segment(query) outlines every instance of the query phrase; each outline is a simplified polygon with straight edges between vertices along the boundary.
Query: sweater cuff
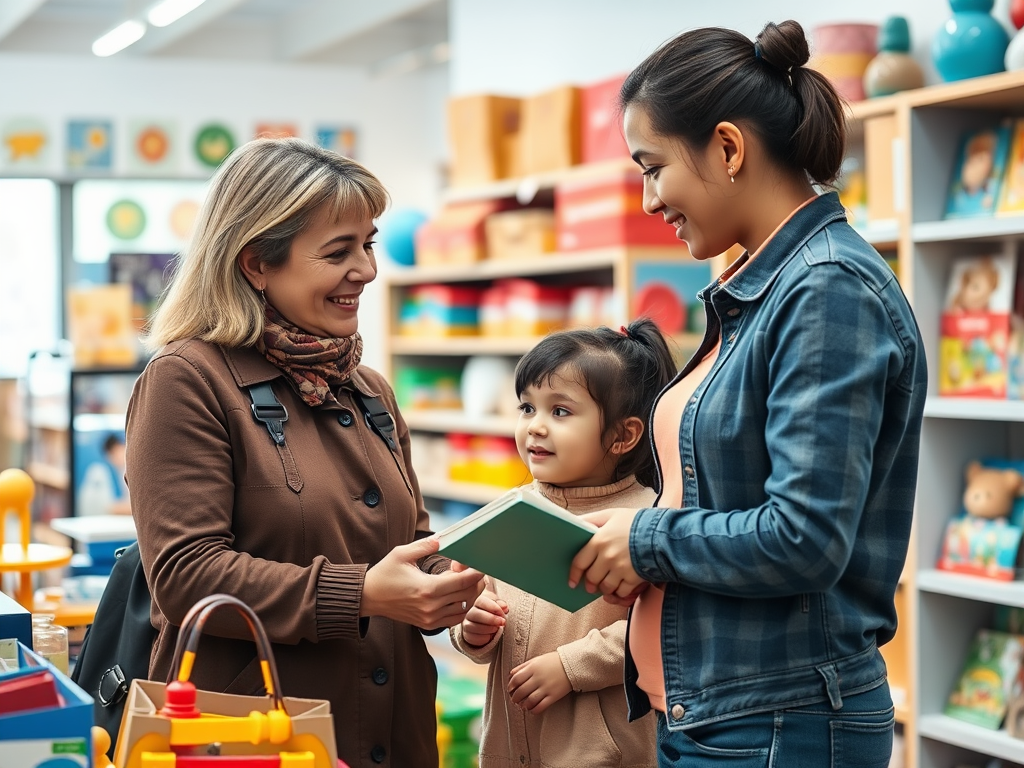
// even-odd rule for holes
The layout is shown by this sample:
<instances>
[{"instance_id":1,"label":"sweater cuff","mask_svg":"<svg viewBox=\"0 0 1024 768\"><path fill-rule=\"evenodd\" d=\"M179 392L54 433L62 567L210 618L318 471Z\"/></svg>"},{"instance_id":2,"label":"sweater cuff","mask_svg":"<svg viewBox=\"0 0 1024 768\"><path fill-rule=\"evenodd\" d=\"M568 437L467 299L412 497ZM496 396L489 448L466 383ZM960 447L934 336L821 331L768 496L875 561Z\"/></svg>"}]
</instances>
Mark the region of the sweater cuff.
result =
<instances>
[{"instance_id":1,"label":"sweater cuff","mask_svg":"<svg viewBox=\"0 0 1024 768\"><path fill-rule=\"evenodd\" d=\"M317 585L316 608L316 623L318 640L337 639L358 639L364 635L368 627L368 619L360 616L361 598L367 565L340 565L325 563L321 569Z\"/></svg>"}]
</instances>

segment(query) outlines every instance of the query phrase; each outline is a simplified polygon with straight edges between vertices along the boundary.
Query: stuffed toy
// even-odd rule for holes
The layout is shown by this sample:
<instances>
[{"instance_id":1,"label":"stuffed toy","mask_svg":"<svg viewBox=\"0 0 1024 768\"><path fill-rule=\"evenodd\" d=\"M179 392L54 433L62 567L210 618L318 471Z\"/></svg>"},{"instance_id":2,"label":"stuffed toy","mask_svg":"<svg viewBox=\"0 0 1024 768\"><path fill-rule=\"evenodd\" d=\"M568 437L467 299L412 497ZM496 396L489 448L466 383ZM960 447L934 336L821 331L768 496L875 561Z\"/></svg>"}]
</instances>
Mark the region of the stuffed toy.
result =
<instances>
[{"instance_id":1,"label":"stuffed toy","mask_svg":"<svg viewBox=\"0 0 1024 768\"><path fill-rule=\"evenodd\" d=\"M1024 476L1012 469L996 469L982 466L979 462L973 461L968 464L965 472L966 480L966 488L963 499L964 508L969 515L976 518L995 519L1007 517L1011 511L1015 498L1024 496Z\"/></svg>"}]
</instances>

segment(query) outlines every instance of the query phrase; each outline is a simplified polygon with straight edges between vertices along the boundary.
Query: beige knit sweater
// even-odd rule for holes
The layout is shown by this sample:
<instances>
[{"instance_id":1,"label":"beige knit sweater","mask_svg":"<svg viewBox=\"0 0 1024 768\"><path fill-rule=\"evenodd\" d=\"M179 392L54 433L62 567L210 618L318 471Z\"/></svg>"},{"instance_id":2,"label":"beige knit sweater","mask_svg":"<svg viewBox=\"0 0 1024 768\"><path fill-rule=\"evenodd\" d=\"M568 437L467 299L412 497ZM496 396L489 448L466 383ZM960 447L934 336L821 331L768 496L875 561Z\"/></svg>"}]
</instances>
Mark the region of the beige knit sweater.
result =
<instances>
[{"instance_id":1,"label":"beige knit sweater","mask_svg":"<svg viewBox=\"0 0 1024 768\"><path fill-rule=\"evenodd\" d=\"M627 610L599 599L573 614L502 582L493 580L490 587L510 606L505 626L487 646L475 647L462 642L460 625L450 630L454 647L479 664L490 663L481 739L480 768L643 768L656 766L656 722L652 714L629 724L623 682L623 665ZM512 703L506 691L511 670L531 658L552 651L558 652L573 691L538 715L527 713ZM535 481L534 487L563 507L577 514L615 507L643 508L653 503L655 492L639 484L632 476L608 486L563 489Z\"/></svg>"}]
</instances>

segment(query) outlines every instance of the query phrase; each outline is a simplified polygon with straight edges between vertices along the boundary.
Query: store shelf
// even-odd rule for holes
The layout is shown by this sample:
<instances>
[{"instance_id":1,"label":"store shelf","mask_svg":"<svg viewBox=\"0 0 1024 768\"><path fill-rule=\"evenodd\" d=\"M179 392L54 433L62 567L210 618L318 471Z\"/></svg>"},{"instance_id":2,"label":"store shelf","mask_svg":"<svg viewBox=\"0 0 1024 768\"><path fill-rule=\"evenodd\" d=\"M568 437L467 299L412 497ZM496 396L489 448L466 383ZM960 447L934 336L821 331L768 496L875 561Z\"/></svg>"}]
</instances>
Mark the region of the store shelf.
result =
<instances>
[{"instance_id":1,"label":"store shelf","mask_svg":"<svg viewBox=\"0 0 1024 768\"><path fill-rule=\"evenodd\" d=\"M931 714L918 717L918 732L921 737L931 739L998 758L1019 762L1024 754L1024 740L1011 737L1006 730L993 731L941 714Z\"/></svg>"},{"instance_id":2,"label":"store shelf","mask_svg":"<svg viewBox=\"0 0 1024 768\"><path fill-rule=\"evenodd\" d=\"M1017 581L1009 582L936 570L920 570L916 577L918 591L944 595L1001 605L1024 607L1024 582Z\"/></svg>"},{"instance_id":3,"label":"store shelf","mask_svg":"<svg viewBox=\"0 0 1024 768\"><path fill-rule=\"evenodd\" d=\"M422 283L484 281L509 277L525 277L555 274L570 274L611 268L627 259L657 260L662 259L676 261L690 257L683 244L679 246L657 247L618 247L570 252L555 252L530 258L485 260L473 263L432 265L406 268L389 273L388 281L392 285L417 285Z\"/></svg>"},{"instance_id":4,"label":"store shelf","mask_svg":"<svg viewBox=\"0 0 1024 768\"><path fill-rule=\"evenodd\" d=\"M79 432L112 431L124 430L126 423L126 413L81 413L74 416L74 431Z\"/></svg>"},{"instance_id":5,"label":"store shelf","mask_svg":"<svg viewBox=\"0 0 1024 768\"><path fill-rule=\"evenodd\" d=\"M493 500L507 489L493 485L458 482L442 479L424 477L419 479L421 492L423 496L483 505Z\"/></svg>"},{"instance_id":6,"label":"store shelf","mask_svg":"<svg viewBox=\"0 0 1024 768\"><path fill-rule=\"evenodd\" d=\"M888 221L870 222L865 227L856 227L857 232L869 243L879 250L893 250L897 248L900 234L899 224L897 220L886 220Z\"/></svg>"},{"instance_id":7,"label":"store shelf","mask_svg":"<svg viewBox=\"0 0 1024 768\"><path fill-rule=\"evenodd\" d=\"M552 188L561 182L597 177L631 169L639 174L639 168L631 158L626 157L621 159L575 166L556 171L519 178L501 180L488 184L460 187L453 187L445 191L442 196L444 202L451 203L515 197L524 202L530 202L538 191Z\"/></svg>"},{"instance_id":8,"label":"store shelf","mask_svg":"<svg viewBox=\"0 0 1024 768\"><path fill-rule=\"evenodd\" d=\"M49 465L41 462L33 462L28 465L27 472L34 482L59 490L66 490L69 486L69 473L66 469Z\"/></svg>"},{"instance_id":9,"label":"store shelf","mask_svg":"<svg viewBox=\"0 0 1024 768\"><path fill-rule=\"evenodd\" d=\"M467 414L460 410L437 409L435 410L403 410L402 415L410 429L442 433L457 432L481 435L513 436L518 419L513 416L482 416Z\"/></svg>"},{"instance_id":10,"label":"store shelf","mask_svg":"<svg viewBox=\"0 0 1024 768\"><path fill-rule=\"evenodd\" d=\"M1015 401L974 398L953 398L929 397L926 402L924 416L933 418L1014 422L1024 422L1024 401Z\"/></svg>"},{"instance_id":11,"label":"store shelf","mask_svg":"<svg viewBox=\"0 0 1024 768\"><path fill-rule=\"evenodd\" d=\"M397 336L389 340L390 354L440 356L499 355L521 355L527 353L542 337L490 337L484 336L434 337Z\"/></svg>"},{"instance_id":12,"label":"store shelf","mask_svg":"<svg viewBox=\"0 0 1024 768\"><path fill-rule=\"evenodd\" d=\"M911 229L912 238L918 243L969 241L989 241L1024 237L1024 216L1002 217L990 216L975 218L945 220L915 223Z\"/></svg>"}]
</instances>

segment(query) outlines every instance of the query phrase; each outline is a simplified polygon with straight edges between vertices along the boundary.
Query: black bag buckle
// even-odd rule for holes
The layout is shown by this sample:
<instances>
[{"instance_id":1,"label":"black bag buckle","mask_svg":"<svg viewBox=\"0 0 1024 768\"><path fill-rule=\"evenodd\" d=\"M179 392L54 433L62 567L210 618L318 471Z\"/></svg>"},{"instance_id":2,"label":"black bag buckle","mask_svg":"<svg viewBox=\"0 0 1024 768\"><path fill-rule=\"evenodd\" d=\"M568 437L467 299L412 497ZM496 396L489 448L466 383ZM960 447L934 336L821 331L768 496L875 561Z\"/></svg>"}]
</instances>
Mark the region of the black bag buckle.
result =
<instances>
[{"instance_id":1,"label":"black bag buckle","mask_svg":"<svg viewBox=\"0 0 1024 768\"><path fill-rule=\"evenodd\" d=\"M129 687L122 670L118 664L103 672L97 690L97 698L103 707L109 707L118 703L127 695Z\"/></svg>"},{"instance_id":2,"label":"black bag buckle","mask_svg":"<svg viewBox=\"0 0 1024 768\"><path fill-rule=\"evenodd\" d=\"M284 439L283 422L288 421L288 413L284 405L278 402L269 404L253 402L251 408L254 418L266 426L276 445L284 445Z\"/></svg>"}]
</instances>

